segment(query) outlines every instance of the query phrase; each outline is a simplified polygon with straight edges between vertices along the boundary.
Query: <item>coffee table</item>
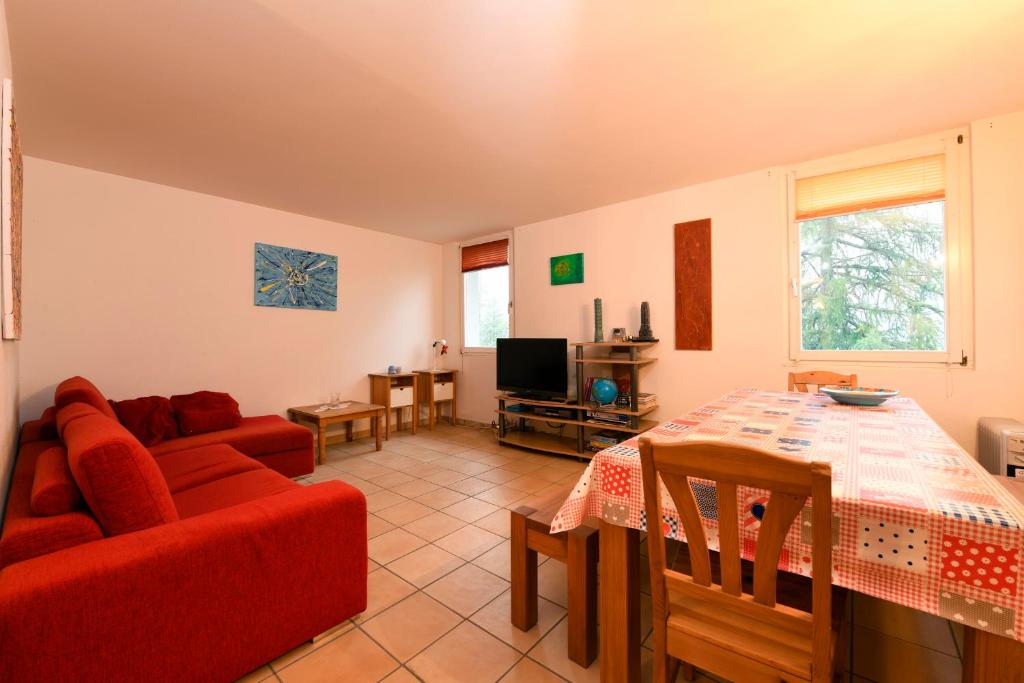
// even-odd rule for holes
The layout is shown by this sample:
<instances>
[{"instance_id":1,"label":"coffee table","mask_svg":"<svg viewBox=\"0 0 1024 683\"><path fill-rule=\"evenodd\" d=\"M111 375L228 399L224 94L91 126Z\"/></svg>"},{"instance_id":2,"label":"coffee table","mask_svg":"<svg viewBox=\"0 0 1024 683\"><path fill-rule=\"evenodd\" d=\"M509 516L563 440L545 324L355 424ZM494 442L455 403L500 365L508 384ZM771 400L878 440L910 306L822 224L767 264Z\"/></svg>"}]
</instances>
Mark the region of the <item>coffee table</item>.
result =
<instances>
[{"instance_id":1,"label":"coffee table","mask_svg":"<svg viewBox=\"0 0 1024 683\"><path fill-rule=\"evenodd\" d=\"M382 437L381 420L386 410L385 406L354 401L346 401L338 404L345 407L325 408L324 404L288 408L289 417L296 423L304 422L317 425L318 446L317 463L322 465L327 444L327 426L337 423L345 423L346 441L353 441L353 421L357 419L370 418L371 432L375 437L377 452L382 449Z\"/></svg>"}]
</instances>

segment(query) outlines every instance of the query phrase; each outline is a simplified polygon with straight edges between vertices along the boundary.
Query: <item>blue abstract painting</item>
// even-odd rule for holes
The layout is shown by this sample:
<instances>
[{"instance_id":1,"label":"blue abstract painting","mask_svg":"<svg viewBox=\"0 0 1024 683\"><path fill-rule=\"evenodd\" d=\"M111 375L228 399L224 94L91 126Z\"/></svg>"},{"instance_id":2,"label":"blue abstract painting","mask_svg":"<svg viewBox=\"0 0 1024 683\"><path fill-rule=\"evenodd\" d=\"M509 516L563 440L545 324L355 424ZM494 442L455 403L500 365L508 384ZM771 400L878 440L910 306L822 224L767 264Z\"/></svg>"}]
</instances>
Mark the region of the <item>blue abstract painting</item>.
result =
<instances>
[{"instance_id":1,"label":"blue abstract painting","mask_svg":"<svg viewBox=\"0 0 1024 683\"><path fill-rule=\"evenodd\" d=\"M260 306L322 310L337 311L338 257L330 255L260 243L255 243L255 305Z\"/></svg>"}]
</instances>

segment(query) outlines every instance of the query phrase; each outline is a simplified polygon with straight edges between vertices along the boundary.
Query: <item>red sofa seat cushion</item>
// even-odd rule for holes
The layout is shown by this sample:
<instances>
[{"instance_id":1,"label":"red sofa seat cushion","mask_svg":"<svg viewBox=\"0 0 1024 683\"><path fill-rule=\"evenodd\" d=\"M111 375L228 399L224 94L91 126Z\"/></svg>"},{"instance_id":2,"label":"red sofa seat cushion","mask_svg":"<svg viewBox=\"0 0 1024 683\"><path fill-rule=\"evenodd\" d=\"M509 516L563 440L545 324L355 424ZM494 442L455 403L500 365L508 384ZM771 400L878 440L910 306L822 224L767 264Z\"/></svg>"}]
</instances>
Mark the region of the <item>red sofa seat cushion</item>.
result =
<instances>
[{"instance_id":1,"label":"red sofa seat cushion","mask_svg":"<svg viewBox=\"0 0 1024 683\"><path fill-rule=\"evenodd\" d=\"M224 444L217 444L168 454L156 460L157 464L165 478L172 495L188 489L236 474L252 470L265 469L263 465L251 458Z\"/></svg>"},{"instance_id":2,"label":"red sofa seat cushion","mask_svg":"<svg viewBox=\"0 0 1024 683\"><path fill-rule=\"evenodd\" d=\"M171 396L171 401L181 434L186 436L230 429L238 426L242 418L238 404L229 394L209 391L199 391L191 394Z\"/></svg>"},{"instance_id":3,"label":"red sofa seat cushion","mask_svg":"<svg viewBox=\"0 0 1024 683\"><path fill-rule=\"evenodd\" d=\"M65 380L58 385L55 391L55 406L58 412L63 408L74 403L84 403L93 407L102 414L112 419L118 419L115 412L101 392L88 380L80 376L76 376Z\"/></svg>"},{"instance_id":4,"label":"red sofa seat cushion","mask_svg":"<svg viewBox=\"0 0 1024 683\"><path fill-rule=\"evenodd\" d=\"M227 477L177 493L173 497L180 518L185 519L299 488L301 485L267 468L262 468Z\"/></svg>"},{"instance_id":5,"label":"red sofa seat cushion","mask_svg":"<svg viewBox=\"0 0 1024 683\"><path fill-rule=\"evenodd\" d=\"M176 521L178 517L168 486L153 457L125 428L113 419L97 414L86 414L65 423L63 436L68 452L70 468L85 500L106 534L112 536L136 531L157 525ZM58 416L65 411L76 409L74 404L60 410Z\"/></svg>"},{"instance_id":6,"label":"red sofa seat cushion","mask_svg":"<svg viewBox=\"0 0 1024 683\"><path fill-rule=\"evenodd\" d=\"M155 445L166 439L179 437L179 432L172 404L168 398L159 396L150 396L121 401L111 402L118 419L140 442L147 447Z\"/></svg>"},{"instance_id":7,"label":"red sofa seat cushion","mask_svg":"<svg viewBox=\"0 0 1024 683\"><path fill-rule=\"evenodd\" d=\"M73 478L68 462L66 448L54 446L41 453L36 462L30 500L32 514L39 516L59 515L71 512L81 500L80 492Z\"/></svg>"},{"instance_id":8,"label":"red sofa seat cushion","mask_svg":"<svg viewBox=\"0 0 1024 683\"><path fill-rule=\"evenodd\" d=\"M189 436L162 442L150 449L158 458L165 454L211 444L222 443L229 445L246 455L254 457L303 448L312 449L312 433L309 429L288 421L278 415L244 417L236 428Z\"/></svg>"}]
</instances>

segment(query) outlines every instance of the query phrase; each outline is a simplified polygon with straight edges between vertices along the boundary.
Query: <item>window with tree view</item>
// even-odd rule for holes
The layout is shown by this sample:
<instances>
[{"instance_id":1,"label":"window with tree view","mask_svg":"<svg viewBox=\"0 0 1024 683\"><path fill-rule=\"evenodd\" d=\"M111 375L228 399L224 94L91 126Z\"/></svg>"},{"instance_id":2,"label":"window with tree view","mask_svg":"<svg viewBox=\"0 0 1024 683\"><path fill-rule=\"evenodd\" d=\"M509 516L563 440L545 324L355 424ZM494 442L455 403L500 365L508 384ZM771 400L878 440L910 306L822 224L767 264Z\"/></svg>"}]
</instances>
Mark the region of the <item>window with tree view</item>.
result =
<instances>
[{"instance_id":1,"label":"window with tree view","mask_svg":"<svg viewBox=\"0 0 1024 683\"><path fill-rule=\"evenodd\" d=\"M463 326L464 348L496 348L496 339L510 336L509 296L510 290L510 268L508 258L508 239L463 247L462 252L463 287Z\"/></svg>"},{"instance_id":2,"label":"window with tree view","mask_svg":"<svg viewBox=\"0 0 1024 683\"><path fill-rule=\"evenodd\" d=\"M801 348L805 351L909 351L946 352L947 341L945 182L944 156L937 155L796 180L796 219L799 242L799 300Z\"/></svg>"}]
</instances>

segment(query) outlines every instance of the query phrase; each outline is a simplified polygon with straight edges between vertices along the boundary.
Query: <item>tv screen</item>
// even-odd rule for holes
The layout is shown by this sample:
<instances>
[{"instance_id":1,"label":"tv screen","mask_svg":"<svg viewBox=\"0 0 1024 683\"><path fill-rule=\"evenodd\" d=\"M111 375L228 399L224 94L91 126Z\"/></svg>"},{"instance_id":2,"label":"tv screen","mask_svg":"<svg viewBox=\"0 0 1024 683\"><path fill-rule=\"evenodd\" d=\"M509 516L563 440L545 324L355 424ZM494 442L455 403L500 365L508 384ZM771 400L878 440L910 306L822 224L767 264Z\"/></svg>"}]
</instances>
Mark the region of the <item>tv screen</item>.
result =
<instances>
[{"instance_id":1,"label":"tv screen","mask_svg":"<svg viewBox=\"0 0 1024 683\"><path fill-rule=\"evenodd\" d=\"M497 388L502 391L551 398L565 398L568 393L568 357L567 338L498 338L497 343Z\"/></svg>"}]
</instances>

